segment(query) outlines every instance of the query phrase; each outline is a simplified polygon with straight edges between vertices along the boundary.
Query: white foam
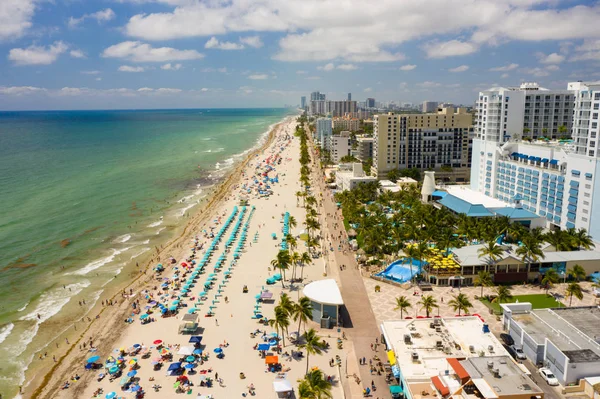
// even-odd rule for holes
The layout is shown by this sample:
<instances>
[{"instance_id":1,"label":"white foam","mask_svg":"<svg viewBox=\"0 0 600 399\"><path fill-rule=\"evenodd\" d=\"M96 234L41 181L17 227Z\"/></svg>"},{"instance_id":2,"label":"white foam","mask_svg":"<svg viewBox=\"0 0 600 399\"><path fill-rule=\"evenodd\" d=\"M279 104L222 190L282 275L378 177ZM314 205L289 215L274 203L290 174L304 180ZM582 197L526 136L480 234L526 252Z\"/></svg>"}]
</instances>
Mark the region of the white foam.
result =
<instances>
[{"instance_id":1,"label":"white foam","mask_svg":"<svg viewBox=\"0 0 600 399\"><path fill-rule=\"evenodd\" d=\"M204 153L219 153L225 151L225 148L221 147L216 149L212 150L214 149L205 150Z\"/></svg>"},{"instance_id":2,"label":"white foam","mask_svg":"<svg viewBox=\"0 0 600 399\"><path fill-rule=\"evenodd\" d=\"M56 314L70 301L71 297L80 293L83 289L88 287L91 283L87 280L83 280L83 281L66 285L65 288L60 287L44 292L39 298L37 307L32 311L26 315L18 319L20 320L32 320L40 324L47 320Z\"/></svg>"},{"instance_id":3,"label":"white foam","mask_svg":"<svg viewBox=\"0 0 600 399\"><path fill-rule=\"evenodd\" d=\"M150 243L150 239L148 239L144 241L141 243L146 245Z\"/></svg>"},{"instance_id":4,"label":"white foam","mask_svg":"<svg viewBox=\"0 0 600 399\"><path fill-rule=\"evenodd\" d=\"M177 215L179 217L183 217L188 210L195 206L200 202L198 201L194 202L196 203L192 203L185 207L180 210Z\"/></svg>"},{"instance_id":5,"label":"white foam","mask_svg":"<svg viewBox=\"0 0 600 399\"><path fill-rule=\"evenodd\" d=\"M111 249L112 253L108 256L91 262L82 268L74 272L68 273L66 275L86 275L92 271L97 269L113 261L116 256L130 249L130 247L120 249Z\"/></svg>"},{"instance_id":6,"label":"white foam","mask_svg":"<svg viewBox=\"0 0 600 399\"><path fill-rule=\"evenodd\" d=\"M0 344L5 341L12 331L14 327L14 324L10 323L9 324L4 326L0 328Z\"/></svg>"},{"instance_id":7,"label":"white foam","mask_svg":"<svg viewBox=\"0 0 600 399\"><path fill-rule=\"evenodd\" d=\"M114 243L124 243L130 240L132 236L131 234L126 234L121 236L120 236L114 239L113 242Z\"/></svg>"},{"instance_id":8,"label":"white foam","mask_svg":"<svg viewBox=\"0 0 600 399\"><path fill-rule=\"evenodd\" d=\"M27 302L27 303L16 311L20 312L26 309L30 302Z\"/></svg>"},{"instance_id":9,"label":"white foam","mask_svg":"<svg viewBox=\"0 0 600 399\"><path fill-rule=\"evenodd\" d=\"M130 257L130 260L132 260L136 258L146 252L150 250L150 248L146 247L144 248L143 248Z\"/></svg>"},{"instance_id":10,"label":"white foam","mask_svg":"<svg viewBox=\"0 0 600 399\"><path fill-rule=\"evenodd\" d=\"M159 233L166 229L166 227L164 227L160 228L158 231L157 229L156 235L157 235L161 234Z\"/></svg>"},{"instance_id":11,"label":"white foam","mask_svg":"<svg viewBox=\"0 0 600 399\"><path fill-rule=\"evenodd\" d=\"M152 223L147 226L148 227L153 228L151 227L156 227L162 224L163 222L162 218L161 220Z\"/></svg>"}]
</instances>

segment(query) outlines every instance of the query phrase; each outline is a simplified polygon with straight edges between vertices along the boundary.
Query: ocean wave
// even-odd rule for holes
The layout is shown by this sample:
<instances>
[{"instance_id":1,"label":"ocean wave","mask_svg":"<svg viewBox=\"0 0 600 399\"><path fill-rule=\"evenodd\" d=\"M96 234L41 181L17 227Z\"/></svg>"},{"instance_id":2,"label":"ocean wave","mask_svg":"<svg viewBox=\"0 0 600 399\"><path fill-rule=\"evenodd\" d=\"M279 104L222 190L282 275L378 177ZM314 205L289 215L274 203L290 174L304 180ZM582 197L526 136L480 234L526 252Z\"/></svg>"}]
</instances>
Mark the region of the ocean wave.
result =
<instances>
[{"instance_id":1,"label":"ocean wave","mask_svg":"<svg viewBox=\"0 0 600 399\"><path fill-rule=\"evenodd\" d=\"M12 331L14 327L14 324L10 323L1 327L0 328L0 344L5 341Z\"/></svg>"},{"instance_id":2,"label":"ocean wave","mask_svg":"<svg viewBox=\"0 0 600 399\"><path fill-rule=\"evenodd\" d=\"M86 275L90 272L99 268L113 261L116 256L130 249L129 247L121 249L111 249L113 253L108 256L91 262L82 268L74 272L68 273L66 275Z\"/></svg>"},{"instance_id":3,"label":"ocean wave","mask_svg":"<svg viewBox=\"0 0 600 399\"><path fill-rule=\"evenodd\" d=\"M30 302L28 302L16 311L20 312L26 309Z\"/></svg>"},{"instance_id":4,"label":"ocean wave","mask_svg":"<svg viewBox=\"0 0 600 399\"><path fill-rule=\"evenodd\" d=\"M160 225L163 223L163 219L161 218L159 221L155 222L152 223L147 226L148 227L150 228L159 226Z\"/></svg>"},{"instance_id":5,"label":"ocean wave","mask_svg":"<svg viewBox=\"0 0 600 399\"><path fill-rule=\"evenodd\" d=\"M40 324L57 314L70 300L74 296L80 293L84 289L90 286L91 283L87 280L83 280L83 281L66 285L65 288L60 287L44 292L40 297L37 305L35 309L26 315L18 319L20 320L32 320Z\"/></svg>"},{"instance_id":6,"label":"ocean wave","mask_svg":"<svg viewBox=\"0 0 600 399\"><path fill-rule=\"evenodd\" d=\"M163 228L158 229L156 233L156 235L157 235L161 234L159 233L166 229L166 227L161 227Z\"/></svg>"},{"instance_id":7,"label":"ocean wave","mask_svg":"<svg viewBox=\"0 0 600 399\"><path fill-rule=\"evenodd\" d=\"M150 243L150 239L148 239L144 241L141 243L146 245Z\"/></svg>"},{"instance_id":8,"label":"ocean wave","mask_svg":"<svg viewBox=\"0 0 600 399\"><path fill-rule=\"evenodd\" d=\"M113 242L114 243L124 243L130 240L132 236L131 234L126 234L121 236L120 236L114 239Z\"/></svg>"},{"instance_id":9,"label":"ocean wave","mask_svg":"<svg viewBox=\"0 0 600 399\"><path fill-rule=\"evenodd\" d=\"M214 149L205 150L204 153L219 153L225 151L225 148L221 147L216 149L212 150Z\"/></svg>"},{"instance_id":10,"label":"ocean wave","mask_svg":"<svg viewBox=\"0 0 600 399\"><path fill-rule=\"evenodd\" d=\"M146 252L150 250L150 248L146 247L144 248L143 248L139 251L130 257L130 260L132 260L136 258Z\"/></svg>"},{"instance_id":11,"label":"ocean wave","mask_svg":"<svg viewBox=\"0 0 600 399\"><path fill-rule=\"evenodd\" d=\"M192 203L185 207L180 210L179 211L177 215L179 217L183 217L188 210L197 205L198 205L199 201L194 202L196 203Z\"/></svg>"},{"instance_id":12,"label":"ocean wave","mask_svg":"<svg viewBox=\"0 0 600 399\"><path fill-rule=\"evenodd\" d=\"M203 138L200 140L205 141L209 141L214 139L211 137L205 137L207 138Z\"/></svg>"},{"instance_id":13,"label":"ocean wave","mask_svg":"<svg viewBox=\"0 0 600 399\"><path fill-rule=\"evenodd\" d=\"M235 163L235 159L232 157L231 157L221 162L217 162L215 165L215 169L220 170L231 168L234 164Z\"/></svg>"}]
</instances>

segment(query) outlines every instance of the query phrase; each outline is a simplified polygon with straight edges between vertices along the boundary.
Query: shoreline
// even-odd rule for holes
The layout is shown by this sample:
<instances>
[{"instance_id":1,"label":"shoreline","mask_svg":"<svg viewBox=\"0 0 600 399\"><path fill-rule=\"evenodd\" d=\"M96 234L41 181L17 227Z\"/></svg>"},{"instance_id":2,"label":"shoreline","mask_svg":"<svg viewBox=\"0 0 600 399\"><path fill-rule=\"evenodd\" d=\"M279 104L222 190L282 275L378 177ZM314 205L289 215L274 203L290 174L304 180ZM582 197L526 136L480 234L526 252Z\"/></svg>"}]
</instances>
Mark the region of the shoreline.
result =
<instances>
[{"instance_id":1,"label":"shoreline","mask_svg":"<svg viewBox=\"0 0 600 399\"><path fill-rule=\"evenodd\" d=\"M283 120L271 126L264 139L257 148L251 149L244 157L224 178L219 184L212 187L204 201L193 211L193 215L184 223L177 226L174 236L159 249L148 253L147 258L138 269L127 270L128 280L117 286L109 288L115 292L112 296L104 299L118 302L119 294L126 289L133 289L137 292L152 283L153 275L146 272L158 261L163 260L170 255L181 254L185 249L184 245L198 228L209 220L232 192L233 188L239 183L244 169L253 158L258 154L265 151L274 141L277 131L295 117L287 115ZM26 392L22 394L24 398L35 398L52 397L57 390L59 385L70 372L71 368L80 363L88 352L78 352L73 350L87 338L91 336L98 342L97 346L99 350L116 339L127 325L122 323L129 311L129 304L127 300L123 300L114 310L107 323L102 323L96 318L89 323L84 330L80 331L78 337L70 346L44 374L32 375L26 374L26 381L40 381L27 386ZM96 304L87 314L97 314L104 322L103 316L107 307Z\"/></svg>"}]
</instances>

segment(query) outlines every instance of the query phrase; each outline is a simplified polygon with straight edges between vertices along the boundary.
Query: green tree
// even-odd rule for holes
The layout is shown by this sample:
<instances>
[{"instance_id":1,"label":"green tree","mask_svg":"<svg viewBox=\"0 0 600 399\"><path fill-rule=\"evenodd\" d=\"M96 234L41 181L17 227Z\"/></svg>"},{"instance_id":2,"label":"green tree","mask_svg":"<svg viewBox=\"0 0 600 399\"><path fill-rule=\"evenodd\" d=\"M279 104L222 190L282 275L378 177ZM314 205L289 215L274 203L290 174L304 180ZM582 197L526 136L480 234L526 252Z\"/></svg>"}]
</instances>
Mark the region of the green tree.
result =
<instances>
[{"instance_id":1,"label":"green tree","mask_svg":"<svg viewBox=\"0 0 600 399\"><path fill-rule=\"evenodd\" d=\"M494 300L497 304L504 303L510 301L513 297L510 290L507 286L498 286L496 290L496 297Z\"/></svg>"},{"instance_id":2,"label":"green tree","mask_svg":"<svg viewBox=\"0 0 600 399\"><path fill-rule=\"evenodd\" d=\"M567 273L574 277L578 282L586 278L587 275L585 269L581 266L577 264L570 269L569 269Z\"/></svg>"},{"instance_id":3,"label":"green tree","mask_svg":"<svg viewBox=\"0 0 600 399\"><path fill-rule=\"evenodd\" d=\"M317 370L313 370L302 379L297 381L300 383L298 389L300 399L321 399L332 398L333 396L331 392L331 384L325 379L322 371L318 369Z\"/></svg>"},{"instance_id":4,"label":"green tree","mask_svg":"<svg viewBox=\"0 0 600 399\"><path fill-rule=\"evenodd\" d=\"M479 258L487 257L490 261L490 264L493 268L495 273L495 266L497 261L501 258L505 251L503 247L499 245L494 241L488 241L483 247L479 248L478 252Z\"/></svg>"},{"instance_id":5,"label":"green tree","mask_svg":"<svg viewBox=\"0 0 600 399\"><path fill-rule=\"evenodd\" d=\"M569 304L569 308L572 304L572 300L574 295L577 299L582 300L583 298L583 294L582 289L579 283L577 282L570 282L566 289L566 295L570 297Z\"/></svg>"},{"instance_id":6,"label":"green tree","mask_svg":"<svg viewBox=\"0 0 600 399\"><path fill-rule=\"evenodd\" d=\"M276 258L271 261L271 265L275 268L280 270L283 274L282 283L282 287L284 287L285 274L285 270L287 270L291 264L291 260L289 252L284 250L280 250L277 255Z\"/></svg>"},{"instance_id":7,"label":"green tree","mask_svg":"<svg viewBox=\"0 0 600 399\"><path fill-rule=\"evenodd\" d=\"M544 236L544 240L550 244L554 247L556 251L567 251L571 250L572 243L572 239L565 231L561 230L554 230L549 232Z\"/></svg>"},{"instance_id":8,"label":"green tree","mask_svg":"<svg viewBox=\"0 0 600 399\"><path fill-rule=\"evenodd\" d=\"M473 307L472 303L470 301L466 295L462 293L461 293L457 295L451 300L447 303L453 308L454 312L458 310L458 314L460 315L462 310L466 313L465 314L469 313L469 309Z\"/></svg>"},{"instance_id":9,"label":"green tree","mask_svg":"<svg viewBox=\"0 0 600 399\"><path fill-rule=\"evenodd\" d=\"M521 257L522 261L527 264L528 273L531 267L531 263L536 262L545 257L544 253L541 249L541 240L531 235L529 235L523 238L522 244L516 249L516 254Z\"/></svg>"},{"instance_id":10,"label":"green tree","mask_svg":"<svg viewBox=\"0 0 600 399\"><path fill-rule=\"evenodd\" d=\"M401 319L403 319L403 313L404 311L412 306L408 299L404 296L400 296L400 297L395 298L396 304L396 308L395 306L394 310L400 310L401 312Z\"/></svg>"},{"instance_id":11,"label":"green tree","mask_svg":"<svg viewBox=\"0 0 600 399\"><path fill-rule=\"evenodd\" d=\"M299 335L302 322L306 323L310 320L312 320L312 308L311 301L308 297L304 296L299 299L299 301L293 305L295 306L292 311L292 316L294 321L299 320L298 333Z\"/></svg>"},{"instance_id":12,"label":"green tree","mask_svg":"<svg viewBox=\"0 0 600 399\"><path fill-rule=\"evenodd\" d=\"M287 234L286 237L286 241L289 247L289 252L293 252L294 250L297 246L297 240L293 235L289 234Z\"/></svg>"},{"instance_id":13,"label":"green tree","mask_svg":"<svg viewBox=\"0 0 600 399\"><path fill-rule=\"evenodd\" d=\"M293 229L294 228L297 226L297 221L295 217L291 215L290 214L288 221L288 223L289 227Z\"/></svg>"},{"instance_id":14,"label":"green tree","mask_svg":"<svg viewBox=\"0 0 600 399\"><path fill-rule=\"evenodd\" d=\"M278 335L280 330L281 330L282 343L285 348L285 336L284 332L286 331L289 326L290 322L288 314L284 309L279 306L275 308L275 313L274 318L269 320L268 322L270 326L275 328Z\"/></svg>"},{"instance_id":15,"label":"green tree","mask_svg":"<svg viewBox=\"0 0 600 399\"><path fill-rule=\"evenodd\" d=\"M308 375L309 363L310 355L322 354L322 349L325 349L321 339L317 334L316 330L312 328L303 333L304 343L298 346L301 348L306 350L307 354L306 375Z\"/></svg>"},{"instance_id":16,"label":"green tree","mask_svg":"<svg viewBox=\"0 0 600 399\"><path fill-rule=\"evenodd\" d=\"M582 228L578 230L573 229L569 229L568 232L571 237L573 246L575 246L577 250L581 250L582 248L586 250L590 250L595 246L591 236L588 234L587 230Z\"/></svg>"},{"instance_id":17,"label":"green tree","mask_svg":"<svg viewBox=\"0 0 600 399\"><path fill-rule=\"evenodd\" d=\"M280 296L278 305L277 306L285 311L285 313L289 316L291 316L293 312L295 305L294 303L287 293L282 293Z\"/></svg>"},{"instance_id":18,"label":"green tree","mask_svg":"<svg viewBox=\"0 0 600 399\"><path fill-rule=\"evenodd\" d=\"M429 318L432 310L439 307L437 303L437 301L433 296L429 295L424 295L418 303L418 304L423 305L420 307L426 311L426 317Z\"/></svg>"},{"instance_id":19,"label":"green tree","mask_svg":"<svg viewBox=\"0 0 600 399\"><path fill-rule=\"evenodd\" d=\"M301 263L301 280L303 280L303 271L305 266L312 263L312 259L308 252L303 252L301 255L300 261Z\"/></svg>"},{"instance_id":20,"label":"green tree","mask_svg":"<svg viewBox=\"0 0 600 399\"><path fill-rule=\"evenodd\" d=\"M393 169L387 173L387 179L395 183L400 177L400 173L399 170L395 169Z\"/></svg>"},{"instance_id":21,"label":"green tree","mask_svg":"<svg viewBox=\"0 0 600 399\"><path fill-rule=\"evenodd\" d=\"M493 286L493 281L491 275L488 271L480 271L478 273L474 283L475 286L480 286L481 288L481 292L480 296L483 297L483 291L484 287L488 287Z\"/></svg>"},{"instance_id":22,"label":"green tree","mask_svg":"<svg viewBox=\"0 0 600 399\"><path fill-rule=\"evenodd\" d=\"M367 176L370 176L371 174L371 170L373 163L373 159L371 158L366 158L362 163L363 170Z\"/></svg>"},{"instance_id":23,"label":"green tree","mask_svg":"<svg viewBox=\"0 0 600 399\"><path fill-rule=\"evenodd\" d=\"M558 132L562 135L560 136L566 135L567 131L568 133L568 128L564 125L562 125L558 127Z\"/></svg>"},{"instance_id":24,"label":"green tree","mask_svg":"<svg viewBox=\"0 0 600 399\"><path fill-rule=\"evenodd\" d=\"M340 159L340 163L360 163L361 161L352 155L346 155L341 158Z\"/></svg>"},{"instance_id":25,"label":"green tree","mask_svg":"<svg viewBox=\"0 0 600 399\"><path fill-rule=\"evenodd\" d=\"M297 267L300 262L301 258L301 256L298 252L294 252L290 255L290 259L292 267L292 282L295 280L296 270Z\"/></svg>"},{"instance_id":26,"label":"green tree","mask_svg":"<svg viewBox=\"0 0 600 399\"><path fill-rule=\"evenodd\" d=\"M546 271L546 272L541 282L542 284L545 288L546 296L548 293L549 289L551 289L559 280L559 275L555 269L551 268Z\"/></svg>"}]
</instances>

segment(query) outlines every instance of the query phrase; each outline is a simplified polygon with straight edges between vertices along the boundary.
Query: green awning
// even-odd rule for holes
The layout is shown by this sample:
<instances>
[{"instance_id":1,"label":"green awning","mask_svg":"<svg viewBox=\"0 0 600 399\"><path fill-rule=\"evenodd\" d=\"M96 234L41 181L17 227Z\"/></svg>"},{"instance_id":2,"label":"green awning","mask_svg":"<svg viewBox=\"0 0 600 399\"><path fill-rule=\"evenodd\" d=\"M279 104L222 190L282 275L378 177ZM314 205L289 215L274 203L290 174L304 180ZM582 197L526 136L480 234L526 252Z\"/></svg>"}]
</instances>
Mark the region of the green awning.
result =
<instances>
[{"instance_id":1,"label":"green awning","mask_svg":"<svg viewBox=\"0 0 600 399\"><path fill-rule=\"evenodd\" d=\"M392 385L388 388L390 388L390 393L394 394L398 394L403 393L403 388L401 386L397 385Z\"/></svg>"}]
</instances>

